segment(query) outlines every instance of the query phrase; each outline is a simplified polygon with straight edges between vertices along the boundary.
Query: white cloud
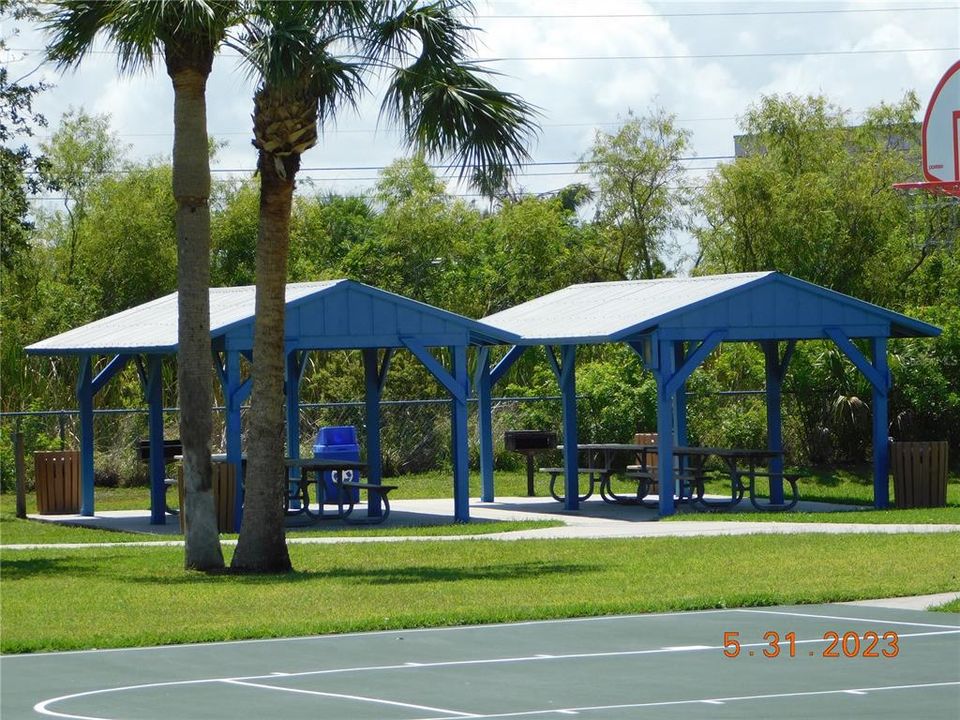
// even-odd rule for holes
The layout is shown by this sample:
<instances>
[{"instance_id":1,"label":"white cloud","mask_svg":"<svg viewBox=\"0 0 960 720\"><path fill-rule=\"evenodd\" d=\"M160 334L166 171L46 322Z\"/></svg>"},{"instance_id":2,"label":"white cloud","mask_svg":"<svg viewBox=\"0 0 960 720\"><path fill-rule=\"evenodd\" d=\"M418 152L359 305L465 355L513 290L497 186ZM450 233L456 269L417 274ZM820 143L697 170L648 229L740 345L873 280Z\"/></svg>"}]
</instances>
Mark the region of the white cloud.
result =
<instances>
[{"instance_id":1,"label":"white cloud","mask_svg":"<svg viewBox=\"0 0 960 720\"><path fill-rule=\"evenodd\" d=\"M595 123L608 132L629 107L641 113L657 102L694 132L693 149L700 155L729 154L736 126L729 118L739 115L763 93L825 93L833 102L857 111L884 101L893 102L912 87L925 103L939 76L960 53L942 53L776 56L724 59L697 58L648 60L525 60L495 63L490 67L505 75L495 81L543 109L543 133L534 150L537 161L567 160L579 157L589 148ZM482 57L529 57L688 55L948 47L958 45L959 11L942 12L863 12L791 15L514 19L480 17L474 23L486 31L478 36L477 54ZM37 104L54 126L60 113L71 105L111 114L114 125L138 156L169 155L172 144L172 92L162 68L148 79L118 80L113 55L90 55L78 73L61 77L47 67L34 77L56 77L57 87L43 94ZM236 73L234 58L218 58L208 88L208 126L212 134L230 142L218 159L219 167L252 167L255 157L249 139L252 88ZM375 127L380 97L365 100L359 114L347 113L304 159L305 166L384 165L402 153L398 135L385 129L376 134L361 131ZM628 0L489 0L477 4L478 15L633 15L719 11L729 6L721 3L651 3ZM529 176L521 180L532 191L554 188L573 180L573 176ZM16 42L21 47L40 48L44 41L34 29L26 28ZM774 10L779 4L750 2L735 5L735 10ZM36 53L12 67L30 69L40 58ZM370 184L365 181L343 181L343 191ZM335 174L370 177L373 171Z\"/></svg>"}]
</instances>

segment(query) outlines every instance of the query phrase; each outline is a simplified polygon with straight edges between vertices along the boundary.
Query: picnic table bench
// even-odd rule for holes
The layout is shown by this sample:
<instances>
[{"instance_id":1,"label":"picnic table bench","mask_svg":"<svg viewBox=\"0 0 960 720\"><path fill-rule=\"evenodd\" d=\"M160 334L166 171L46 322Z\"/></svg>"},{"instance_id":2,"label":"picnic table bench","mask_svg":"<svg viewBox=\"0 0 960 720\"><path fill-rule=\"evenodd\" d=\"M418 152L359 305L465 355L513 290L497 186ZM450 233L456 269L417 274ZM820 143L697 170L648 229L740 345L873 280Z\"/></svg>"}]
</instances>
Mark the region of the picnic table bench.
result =
<instances>
[{"instance_id":1,"label":"picnic table bench","mask_svg":"<svg viewBox=\"0 0 960 720\"><path fill-rule=\"evenodd\" d=\"M163 439L162 453L165 466L181 458L183 453L182 444L180 439ZM138 456L141 461L149 463L150 459L150 447L151 443L149 439L140 439L138 442ZM164 492L166 497L166 492L177 485L177 480L170 477L164 477ZM178 510L170 507L169 503L165 500L165 513L172 515L178 515Z\"/></svg>"},{"instance_id":2,"label":"picnic table bench","mask_svg":"<svg viewBox=\"0 0 960 720\"><path fill-rule=\"evenodd\" d=\"M779 452L763 449L741 449L679 446L674 448L674 455L678 462L672 473L676 484L675 492L678 501L697 503L709 509L730 508L740 503L745 495L749 496L751 504L758 510L781 511L792 509L800 499L798 487L799 473L775 473L758 469L758 465L780 456ZM658 445L652 444L622 443L589 443L578 445L578 451L584 451L590 460L585 468L578 468L579 474L590 474L591 482L589 492L580 499L586 499L594 491L594 476L599 477L601 497L608 503L641 505L656 508L657 502L645 499L647 495L659 493L659 470L657 460ZM723 500L710 499L705 496L706 460L714 456L723 463L731 483L730 498ZM758 478L786 481L790 489L790 497L782 504L763 502L758 498L756 484ZM626 465L620 473L615 472L615 457L624 453L634 453L637 462ZM636 483L636 490L628 494L614 487L616 482ZM551 487L563 468L548 468L544 471L556 471L551 480ZM598 455L603 459L595 465L592 461Z\"/></svg>"},{"instance_id":3,"label":"picnic table bench","mask_svg":"<svg viewBox=\"0 0 960 720\"><path fill-rule=\"evenodd\" d=\"M312 519L340 518L351 524L379 524L386 520L390 512L389 493L399 486L358 482L345 479L348 472L366 469L366 465L355 461L312 458L287 458L285 462L288 473L288 490L285 500L285 511L288 516L303 514ZM351 518L356 502L354 491L366 491L368 510L375 498L383 503L380 514L369 515L364 519ZM330 472L332 481L336 489L337 512L325 514L324 507L328 500L324 472ZM315 484L318 508L316 512L310 509L310 495L309 488L311 484ZM294 469L300 470L299 476L289 474Z\"/></svg>"},{"instance_id":4,"label":"picnic table bench","mask_svg":"<svg viewBox=\"0 0 960 720\"><path fill-rule=\"evenodd\" d=\"M609 472L601 468L590 467L586 468L577 468L578 475L588 475L589 479L589 485L586 492L578 496L581 501L585 500L592 496L598 487L602 494L604 485L608 480ZM561 487L563 487L565 469L561 467L550 467L548 468L540 468L540 472L547 473L551 476L549 487L550 493L553 498L559 502L564 502L565 498L565 493L561 494L557 489L557 482L559 478Z\"/></svg>"}]
</instances>

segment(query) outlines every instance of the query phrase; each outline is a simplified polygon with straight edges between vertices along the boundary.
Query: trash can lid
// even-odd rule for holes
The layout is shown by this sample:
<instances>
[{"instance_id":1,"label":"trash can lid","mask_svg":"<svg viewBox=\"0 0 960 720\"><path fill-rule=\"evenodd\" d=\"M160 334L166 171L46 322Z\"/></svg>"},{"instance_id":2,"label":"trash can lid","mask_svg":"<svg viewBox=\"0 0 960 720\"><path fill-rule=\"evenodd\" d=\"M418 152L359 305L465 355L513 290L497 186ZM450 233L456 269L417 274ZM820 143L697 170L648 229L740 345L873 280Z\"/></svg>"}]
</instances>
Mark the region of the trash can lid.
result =
<instances>
[{"instance_id":1,"label":"trash can lid","mask_svg":"<svg viewBox=\"0 0 960 720\"><path fill-rule=\"evenodd\" d=\"M357 443L356 427L352 426L327 426L319 428L315 442L316 445L349 445Z\"/></svg>"}]
</instances>

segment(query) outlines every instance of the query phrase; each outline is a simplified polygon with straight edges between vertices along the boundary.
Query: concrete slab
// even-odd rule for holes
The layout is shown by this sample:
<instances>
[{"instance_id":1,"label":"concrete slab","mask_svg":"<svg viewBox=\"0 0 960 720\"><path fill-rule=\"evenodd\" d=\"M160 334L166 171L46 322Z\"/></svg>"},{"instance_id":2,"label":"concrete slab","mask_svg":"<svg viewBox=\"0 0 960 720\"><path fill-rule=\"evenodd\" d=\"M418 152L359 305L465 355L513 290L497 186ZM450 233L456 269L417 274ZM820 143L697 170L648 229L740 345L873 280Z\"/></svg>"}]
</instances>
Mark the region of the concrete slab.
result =
<instances>
[{"instance_id":1,"label":"concrete slab","mask_svg":"<svg viewBox=\"0 0 960 720\"><path fill-rule=\"evenodd\" d=\"M660 522L656 509L637 506L614 505L592 498L581 503L580 511L568 512L554 499L539 497L509 497L490 503L472 501L470 511L473 522L532 520L560 520L564 525L557 527L489 534L480 537L506 540L533 539L738 535L752 534L847 533L870 533L885 534L915 532L927 533L960 531L960 525L838 523L804 523L749 520L751 512L743 512L743 521L714 520L710 513L697 512L701 519L679 522ZM180 538L179 522L175 516L168 516L166 525L150 525L148 511L104 511L93 517L74 515L43 516L31 515L32 519L71 525L146 534L145 540ZM438 499L394 500L387 528L452 524L453 500ZM814 512L851 509L851 506L806 502L798 506L798 511ZM359 537L298 538L294 535L289 538L291 542L362 542L368 539ZM343 527L338 520L320 521L307 525L301 517L290 518L289 527ZM474 536L457 536L453 539L464 539ZM374 537L370 540L381 541L385 538Z\"/></svg>"},{"instance_id":2,"label":"concrete slab","mask_svg":"<svg viewBox=\"0 0 960 720\"><path fill-rule=\"evenodd\" d=\"M838 604L872 607L878 607L896 609L925 610L960 599L960 592L948 592L921 596L852 601Z\"/></svg>"}]
</instances>

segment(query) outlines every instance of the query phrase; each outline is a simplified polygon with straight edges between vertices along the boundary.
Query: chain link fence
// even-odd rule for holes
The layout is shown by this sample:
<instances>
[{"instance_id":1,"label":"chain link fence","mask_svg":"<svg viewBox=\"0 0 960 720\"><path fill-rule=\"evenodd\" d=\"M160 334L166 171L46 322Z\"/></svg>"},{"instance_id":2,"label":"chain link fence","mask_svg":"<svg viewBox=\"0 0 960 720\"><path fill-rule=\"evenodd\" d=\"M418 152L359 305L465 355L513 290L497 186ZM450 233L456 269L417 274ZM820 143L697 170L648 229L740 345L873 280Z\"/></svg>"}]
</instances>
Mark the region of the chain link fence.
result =
<instances>
[{"instance_id":1,"label":"chain link fence","mask_svg":"<svg viewBox=\"0 0 960 720\"><path fill-rule=\"evenodd\" d=\"M440 399L381 402L381 442L384 474L388 476L449 468L451 459L451 401ZM147 409L102 409L94 411L94 434L96 483L102 487L148 484L148 467L139 459L138 440L148 438ZM35 451L79 448L79 419L77 411L69 410L0 413L0 482L4 491L12 490L15 480L13 433L23 433L28 487L33 488L33 464L29 457ZM504 430L558 428L561 424L561 405L559 396L494 398L492 418L496 467L503 469L519 468L523 459L503 449ZM299 433L301 456L311 456L318 428L325 426L352 425L357 428L361 450L366 446L365 407L363 401L319 404L301 404ZM477 425L477 403L469 401L469 448L471 467L476 468L479 462L479 439ZM213 416L213 452L224 452L226 445L224 408L217 407ZM167 439L179 437L177 408L166 408L164 414ZM243 408L241 415L244 433L247 408Z\"/></svg>"},{"instance_id":2,"label":"chain link fence","mask_svg":"<svg viewBox=\"0 0 960 720\"><path fill-rule=\"evenodd\" d=\"M830 393L799 395L784 392L782 409L784 449L788 463L818 465L836 462L865 462L869 457L871 433L871 410L864 400ZM384 476L449 469L451 460L451 401L443 399L381 401L381 441ZM766 447L766 405L763 391L746 391L691 393L687 401L689 443L717 447ZM94 415L96 483L102 486L147 484L148 468L138 457L138 440L148 437L147 409L100 409ZM79 448L79 419L76 410L0 413L0 479L4 491L12 489L15 481L12 436L17 430L24 435L28 487L33 483L32 451ZM514 429L562 429L562 409L560 396L494 398L492 406L495 467L499 469L521 469L524 458L503 448L503 432ZM319 427L355 425L362 453L366 443L364 402L301 404L299 430L301 456L311 456ZM476 400L469 401L469 449L471 468L479 468L479 446ZM587 401L582 399L580 440L598 442L627 442L633 433L620 437L596 437L588 430ZM213 452L225 452L225 414L222 406L214 411ZM636 425L634 432L655 432L655 419L639 413L623 427ZM174 407L164 410L166 438L178 437L178 413ZM559 462L559 457L543 456L543 462ZM246 407L242 412L244 432Z\"/></svg>"}]
</instances>

